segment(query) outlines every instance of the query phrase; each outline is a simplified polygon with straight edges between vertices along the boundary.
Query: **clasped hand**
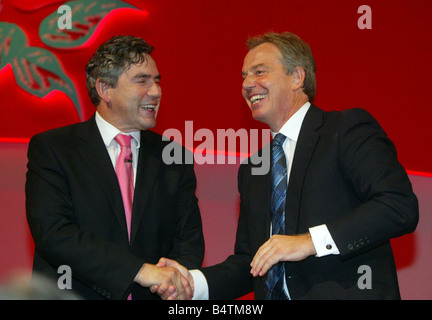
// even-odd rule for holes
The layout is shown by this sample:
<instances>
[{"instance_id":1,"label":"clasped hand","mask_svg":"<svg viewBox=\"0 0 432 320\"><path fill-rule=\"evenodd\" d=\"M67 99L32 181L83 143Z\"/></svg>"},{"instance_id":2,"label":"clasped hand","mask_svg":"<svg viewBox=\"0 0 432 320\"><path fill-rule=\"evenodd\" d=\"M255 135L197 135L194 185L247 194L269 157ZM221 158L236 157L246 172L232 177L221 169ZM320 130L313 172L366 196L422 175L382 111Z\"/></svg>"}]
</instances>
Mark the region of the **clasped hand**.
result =
<instances>
[{"instance_id":1,"label":"clasped hand","mask_svg":"<svg viewBox=\"0 0 432 320\"><path fill-rule=\"evenodd\" d=\"M187 268L178 263L177 261L166 258L161 258L155 267L162 269L175 270L180 276L181 284L171 284L167 282L160 284L151 285L150 289L152 293L158 292L157 293L162 299L167 300L191 300L193 296L194 290L194 281L192 276L189 272Z\"/></svg>"},{"instance_id":2,"label":"clasped hand","mask_svg":"<svg viewBox=\"0 0 432 320\"><path fill-rule=\"evenodd\" d=\"M164 300L190 300L193 295L193 279L192 281L186 277L189 273L186 269L175 261L164 258L161 258L157 265L148 264L144 264L135 278L134 281L144 287L150 287L151 292L157 292ZM181 271L186 270L183 275Z\"/></svg>"},{"instance_id":3,"label":"clasped hand","mask_svg":"<svg viewBox=\"0 0 432 320\"><path fill-rule=\"evenodd\" d=\"M311 255L315 255L316 252L310 233L291 236L283 235L274 235L259 248L254 257L251 263L251 274L255 277L265 275L271 267L279 262L292 261L300 261L305 259ZM192 299L194 291L194 283L193 278L188 269L173 260L165 258L161 258L156 267L163 269L168 268L178 270L181 276L182 282L182 286L165 283L158 285L153 285L150 289L153 293L157 292L164 300L185 299Z\"/></svg>"}]
</instances>

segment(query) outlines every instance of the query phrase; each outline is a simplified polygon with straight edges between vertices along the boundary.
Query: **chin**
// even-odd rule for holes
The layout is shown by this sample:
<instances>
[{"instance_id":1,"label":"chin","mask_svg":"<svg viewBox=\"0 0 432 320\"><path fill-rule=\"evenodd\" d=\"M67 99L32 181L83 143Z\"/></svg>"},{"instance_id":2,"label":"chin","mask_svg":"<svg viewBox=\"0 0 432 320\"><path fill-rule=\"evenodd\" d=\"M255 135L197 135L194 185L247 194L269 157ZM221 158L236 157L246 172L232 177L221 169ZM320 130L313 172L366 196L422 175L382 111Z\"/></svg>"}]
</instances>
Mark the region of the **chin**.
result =
<instances>
[{"instance_id":1,"label":"chin","mask_svg":"<svg viewBox=\"0 0 432 320\"><path fill-rule=\"evenodd\" d=\"M252 116L254 120L265 123L266 125L267 123L266 118L266 114L262 112L260 112L260 110L258 111L252 111Z\"/></svg>"},{"instance_id":2,"label":"chin","mask_svg":"<svg viewBox=\"0 0 432 320\"><path fill-rule=\"evenodd\" d=\"M156 123L156 121L146 121L145 123L141 123L140 127L142 131L143 130L149 130L155 127Z\"/></svg>"}]
</instances>

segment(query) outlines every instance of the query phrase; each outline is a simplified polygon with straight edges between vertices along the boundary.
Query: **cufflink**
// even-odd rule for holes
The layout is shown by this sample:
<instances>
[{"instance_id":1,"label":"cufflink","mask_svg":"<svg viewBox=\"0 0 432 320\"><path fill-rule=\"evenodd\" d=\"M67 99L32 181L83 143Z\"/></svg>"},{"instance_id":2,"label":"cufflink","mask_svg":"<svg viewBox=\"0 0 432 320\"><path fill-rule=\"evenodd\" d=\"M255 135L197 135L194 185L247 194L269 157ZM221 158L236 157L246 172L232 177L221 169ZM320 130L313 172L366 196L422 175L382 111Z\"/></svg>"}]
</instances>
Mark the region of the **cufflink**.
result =
<instances>
[{"instance_id":1,"label":"cufflink","mask_svg":"<svg viewBox=\"0 0 432 320\"><path fill-rule=\"evenodd\" d=\"M327 244L326 247L327 250L331 250L332 249L332 245L331 244Z\"/></svg>"}]
</instances>

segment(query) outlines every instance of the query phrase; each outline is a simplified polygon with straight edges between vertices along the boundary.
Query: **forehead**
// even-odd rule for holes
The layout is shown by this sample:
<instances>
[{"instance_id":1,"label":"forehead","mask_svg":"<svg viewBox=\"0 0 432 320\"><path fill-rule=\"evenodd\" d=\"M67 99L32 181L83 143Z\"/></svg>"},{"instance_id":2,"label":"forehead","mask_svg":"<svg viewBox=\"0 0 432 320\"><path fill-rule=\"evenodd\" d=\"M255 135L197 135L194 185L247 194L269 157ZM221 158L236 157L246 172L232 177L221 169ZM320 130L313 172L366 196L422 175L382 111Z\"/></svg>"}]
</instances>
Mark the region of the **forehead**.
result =
<instances>
[{"instance_id":1,"label":"forehead","mask_svg":"<svg viewBox=\"0 0 432 320\"><path fill-rule=\"evenodd\" d=\"M131 78L141 74L144 74L149 76L154 77L160 76L157 68L156 63L153 58L149 55L145 54L145 56L146 60L141 63L137 64L131 64L129 68L125 70L122 74L123 75L127 77L131 77Z\"/></svg>"},{"instance_id":2,"label":"forehead","mask_svg":"<svg viewBox=\"0 0 432 320\"><path fill-rule=\"evenodd\" d=\"M281 62L282 56L279 50L274 44L265 42L259 45L249 51L246 55L244 60L243 69L245 71L255 67L259 65L272 66L282 66Z\"/></svg>"}]
</instances>

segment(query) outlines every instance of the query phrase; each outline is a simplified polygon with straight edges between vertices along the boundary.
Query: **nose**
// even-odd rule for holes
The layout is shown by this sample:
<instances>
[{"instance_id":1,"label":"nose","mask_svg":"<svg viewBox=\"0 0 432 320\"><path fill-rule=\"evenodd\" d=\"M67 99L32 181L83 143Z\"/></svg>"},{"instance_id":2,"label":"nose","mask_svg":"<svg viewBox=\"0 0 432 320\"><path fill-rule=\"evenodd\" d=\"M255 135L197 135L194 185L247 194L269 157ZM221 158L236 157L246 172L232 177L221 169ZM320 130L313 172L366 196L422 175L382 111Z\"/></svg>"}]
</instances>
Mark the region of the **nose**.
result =
<instances>
[{"instance_id":1,"label":"nose","mask_svg":"<svg viewBox=\"0 0 432 320\"><path fill-rule=\"evenodd\" d=\"M149 90L148 89L147 95L153 98L160 98L161 96L161 88L159 84L155 81L153 81L152 85Z\"/></svg>"},{"instance_id":2,"label":"nose","mask_svg":"<svg viewBox=\"0 0 432 320\"><path fill-rule=\"evenodd\" d=\"M242 88L244 91L249 92L255 87L255 83L254 79L250 76L249 75L245 75L243 79Z\"/></svg>"}]
</instances>

